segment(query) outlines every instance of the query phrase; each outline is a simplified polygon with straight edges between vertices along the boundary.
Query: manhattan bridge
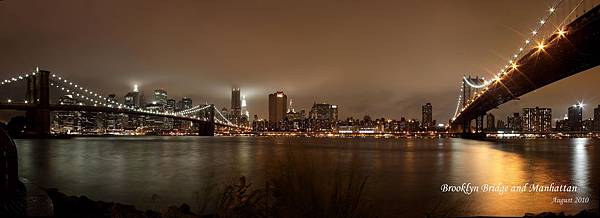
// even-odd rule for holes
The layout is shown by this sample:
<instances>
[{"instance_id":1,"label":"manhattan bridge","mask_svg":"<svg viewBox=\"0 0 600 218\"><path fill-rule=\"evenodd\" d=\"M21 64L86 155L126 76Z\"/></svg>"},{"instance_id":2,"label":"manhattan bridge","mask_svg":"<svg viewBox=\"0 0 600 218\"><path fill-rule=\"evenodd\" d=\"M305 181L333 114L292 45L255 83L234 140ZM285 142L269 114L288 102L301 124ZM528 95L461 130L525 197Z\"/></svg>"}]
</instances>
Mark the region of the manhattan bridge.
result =
<instances>
[{"instance_id":1,"label":"manhattan bridge","mask_svg":"<svg viewBox=\"0 0 600 218\"><path fill-rule=\"evenodd\" d=\"M546 9L545 15L539 18L527 36L509 57L502 67L487 80L481 76L464 76L460 82L460 90L457 100L456 110L450 122L451 132L458 133L465 137L481 137L485 134L483 130L483 121L486 113L511 100L516 100L523 95L562 79L595 67L600 64L600 9L598 0L558 0L550 7Z\"/></svg>"}]
</instances>

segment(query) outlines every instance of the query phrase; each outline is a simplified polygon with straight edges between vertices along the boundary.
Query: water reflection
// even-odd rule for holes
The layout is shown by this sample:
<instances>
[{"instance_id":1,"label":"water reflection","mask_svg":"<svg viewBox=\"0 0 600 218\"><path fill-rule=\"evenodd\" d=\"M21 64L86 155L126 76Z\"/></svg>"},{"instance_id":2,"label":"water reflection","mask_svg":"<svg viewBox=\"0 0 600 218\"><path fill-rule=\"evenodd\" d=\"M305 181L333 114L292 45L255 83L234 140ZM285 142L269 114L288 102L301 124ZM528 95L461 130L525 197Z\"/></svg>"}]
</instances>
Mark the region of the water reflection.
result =
<instances>
[{"instance_id":1,"label":"water reflection","mask_svg":"<svg viewBox=\"0 0 600 218\"><path fill-rule=\"evenodd\" d=\"M449 206L453 215L493 215L522 216L525 212L562 211L572 213L597 205L598 200L586 205L559 205L550 203L553 197L586 196L597 196L599 175L591 172L600 167L599 161L593 162L597 141L583 139L561 140L537 140L488 142L456 139L326 139L304 138L184 137L123 137L62 140L18 140L21 175L36 183L46 187L56 187L68 194L77 195L85 194L94 199L135 204L140 208L157 208L157 203L150 198L154 194L160 195L160 204L194 203L194 192L201 190L209 184L222 183L240 175L245 175L256 184L262 184L266 174L278 163L286 160L289 153L299 154L307 163L316 160L327 160L327 163L349 165L359 162L358 169L369 176L368 197L379 204L387 215L405 217L422 216L440 204ZM480 193L467 196L460 193L440 193L440 185L446 183L461 184L465 182L477 184L494 184L517 185L525 183L548 184L552 183L573 184L581 187L583 191L575 194L529 193Z\"/></svg>"},{"instance_id":2,"label":"water reflection","mask_svg":"<svg viewBox=\"0 0 600 218\"><path fill-rule=\"evenodd\" d=\"M576 185L582 188L586 188L589 186L588 181L589 166L587 146L590 139L584 138L577 138L579 139L574 139L572 168L573 172L573 178L575 185Z\"/></svg>"}]
</instances>

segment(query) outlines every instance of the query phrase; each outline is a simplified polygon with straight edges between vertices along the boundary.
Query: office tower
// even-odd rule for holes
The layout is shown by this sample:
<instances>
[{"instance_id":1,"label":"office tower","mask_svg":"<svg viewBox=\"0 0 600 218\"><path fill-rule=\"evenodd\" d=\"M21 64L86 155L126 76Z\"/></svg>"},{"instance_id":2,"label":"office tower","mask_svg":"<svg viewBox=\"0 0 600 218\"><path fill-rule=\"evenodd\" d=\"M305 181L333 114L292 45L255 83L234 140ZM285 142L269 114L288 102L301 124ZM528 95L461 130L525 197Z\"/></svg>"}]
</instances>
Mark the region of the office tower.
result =
<instances>
[{"instance_id":1,"label":"office tower","mask_svg":"<svg viewBox=\"0 0 600 218\"><path fill-rule=\"evenodd\" d=\"M509 130L516 131L521 131L522 129L522 119L519 113L513 113L513 116L508 117L507 120L507 127Z\"/></svg>"},{"instance_id":2,"label":"office tower","mask_svg":"<svg viewBox=\"0 0 600 218\"><path fill-rule=\"evenodd\" d=\"M187 97L183 97L181 101L180 100L181 106L181 110L184 110L189 109L193 107L193 103L191 98Z\"/></svg>"},{"instance_id":3,"label":"office tower","mask_svg":"<svg viewBox=\"0 0 600 218\"><path fill-rule=\"evenodd\" d=\"M330 104L324 103L314 103L309 114L309 118L313 119L322 120L337 121L338 119L338 107L339 106Z\"/></svg>"},{"instance_id":4,"label":"office tower","mask_svg":"<svg viewBox=\"0 0 600 218\"><path fill-rule=\"evenodd\" d=\"M282 91L278 91L278 92L270 94L269 95L269 121L272 122L278 122L282 121L284 117L287 110L287 97Z\"/></svg>"},{"instance_id":5,"label":"office tower","mask_svg":"<svg viewBox=\"0 0 600 218\"><path fill-rule=\"evenodd\" d=\"M494 130L496 129L495 122L495 117L492 113L488 113L486 117L487 121L487 129L490 130Z\"/></svg>"},{"instance_id":6,"label":"office tower","mask_svg":"<svg viewBox=\"0 0 600 218\"><path fill-rule=\"evenodd\" d=\"M175 99L167 99L165 109L168 112L173 112L177 110L177 104Z\"/></svg>"},{"instance_id":7,"label":"office tower","mask_svg":"<svg viewBox=\"0 0 600 218\"><path fill-rule=\"evenodd\" d=\"M423 128L428 129L433 126L432 113L432 107L431 103L428 103L422 106L422 126Z\"/></svg>"},{"instance_id":8,"label":"office tower","mask_svg":"<svg viewBox=\"0 0 600 218\"><path fill-rule=\"evenodd\" d=\"M337 126L338 116L338 106L336 105L324 103L314 103L309 113L310 122L309 125L313 130L322 131L328 131Z\"/></svg>"},{"instance_id":9,"label":"office tower","mask_svg":"<svg viewBox=\"0 0 600 218\"><path fill-rule=\"evenodd\" d=\"M523 108L522 121L522 130L525 132L546 133L551 131L552 119L552 112L550 108L542 108L536 107L534 108Z\"/></svg>"},{"instance_id":10,"label":"office tower","mask_svg":"<svg viewBox=\"0 0 600 218\"><path fill-rule=\"evenodd\" d=\"M581 104L575 104L577 105L570 106L568 109L568 122L567 120L569 131L581 131L582 129L582 119L583 105Z\"/></svg>"},{"instance_id":11,"label":"office tower","mask_svg":"<svg viewBox=\"0 0 600 218\"><path fill-rule=\"evenodd\" d=\"M241 114L241 107L240 88L233 88L231 94L231 116L238 118Z\"/></svg>"},{"instance_id":12,"label":"office tower","mask_svg":"<svg viewBox=\"0 0 600 218\"><path fill-rule=\"evenodd\" d=\"M81 130L80 121L80 117L81 113L76 111L58 111L54 113L52 121L52 131L59 133L68 134L80 131ZM65 95L58 98L58 104L63 105L78 105L81 103L71 95Z\"/></svg>"},{"instance_id":13,"label":"office tower","mask_svg":"<svg viewBox=\"0 0 600 218\"><path fill-rule=\"evenodd\" d=\"M162 105L166 105L167 103L167 97L168 99L167 92L163 89L157 89L156 91L155 89L153 103Z\"/></svg>"},{"instance_id":14,"label":"office tower","mask_svg":"<svg viewBox=\"0 0 600 218\"><path fill-rule=\"evenodd\" d=\"M126 107L139 108L143 106L144 106L143 94L144 93L140 91L138 85L134 85L133 91L126 94L124 98L124 105L128 106Z\"/></svg>"}]
</instances>

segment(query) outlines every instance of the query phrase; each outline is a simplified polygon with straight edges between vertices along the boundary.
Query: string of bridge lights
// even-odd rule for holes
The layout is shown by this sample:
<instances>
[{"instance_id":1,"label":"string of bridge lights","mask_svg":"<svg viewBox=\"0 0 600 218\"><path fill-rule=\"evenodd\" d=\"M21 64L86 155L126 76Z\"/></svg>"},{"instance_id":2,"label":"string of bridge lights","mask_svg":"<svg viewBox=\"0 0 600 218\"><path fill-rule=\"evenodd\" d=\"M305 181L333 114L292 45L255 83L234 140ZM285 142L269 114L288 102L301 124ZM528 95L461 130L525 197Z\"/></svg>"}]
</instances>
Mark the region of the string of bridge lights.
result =
<instances>
[{"instance_id":1,"label":"string of bridge lights","mask_svg":"<svg viewBox=\"0 0 600 218\"><path fill-rule=\"evenodd\" d=\"M227 125L229 125L238 126L234 124L226 118L225 117L219 110L213 110L216 111L218 115L219 115L225 120Z\"/></svg>"},{"instance_id":2,"label":"string of bridge lights","mask_svg":"<svg viewBox=\"0 0 600 218\"><path fill-rule=\"evenodd\" d=\"M212 105L208 105L201 107L198 105L184 111L176 112L160 112L142 109L138 109L116 102L105 97L78 84L68 80L56 74L52 74L50 80L50 86L56 88L61 91L86 101L96 107L100 106L113 108L112 107L117 105L117 108L157 115L178 116L207 121L199 116L191 116L189 115L209 108ZM37 67L34 72L26 73L0 81L0 86L6 85L26 79L31 76L34 76L39 73L39 69ZM219 110L215 110L222 120L216 119L214 121L224 125L238 126L229 121ZM8 103L12 103L12 100L8 99ZM80 101L79 105L84 105ZM61 82L64 86L60 86ZM25 103L29 103L26 100Z\"/></svg>"},{"instance_id":3,"label":"string of bridge lights","mask_svg":"<svg viewBox=\"0 0 600 218\"><path fill-rule=\"evenodd\" d=\"M206 109L212 106L210 105L205 105L204 107L200 107L200 105L197 105L191 108L187 109L178 112L174 112L177 114L181 114L185 115L195 113Z\"/></svg>"},{"instance_id":4,"label":"string of bridge lights","mask_svg":"<svg viewBox=\"0 0 600 218\"><path fill-rule=\"evenodd\" d=\"M525 40L523 45L512 55L507 64L502 67L495 76L493 80L484 81L482 85L472 84L463 77L463 81L467 81L466 84L474 88L482 88L483 90L476 92L472 98L467 100L466 105L459 110L462 99L463 86L461 84L461 90L458 99L457 109L455 115L452 119L453 121L473 102L483 94L489 90L489 85L498 83L512 72L516 71L519 66L518 61L526 52L525 48L529 46L532 42L536 43L532 49L537 49L540 53L549 45L544 42L546 38L540 34L540 30L546 25L552 16L556 16L557 9L565 0L557 0L547 11L548 13L541 18L531 32L531 35ZM554 30L550 36L557 35L560 37L565 37L567 31L563 25L563 20L555 32ZM573 10L573 11L579 7L584 0L581 0ZM536 37L541 37L540 41L535 41ZM572 12L565 17L565 19L571 16Z\"/></svg>"},{"instance_id":5,"label":"string of bridge lights","mask_svg":"<svg viewBox=\"0 0 600 218\"><path fill-rule=\"evenodd\" d=\"M206 109L212 106L208 105L201 107L198 105L185 111L177 112L160 112L142 109L138 109L130 107L126 105L113 101L105 97L103 97L96 92L91 91L87 89L82 86L67 80L55 74L52 74L52 77L60 82L65 84L75 89L70 89L66 87L61 86L57 84L51 83L51 85L66 93L71 94L76 94L74 95L92 103L94 107L95 106L113 107L113 103L120 109L122 108L135 111L158 115L178 116L183 117L206 121L206 120L202 118L195 115L191 116L189 115ZM224 121L218 120L214 120L222 124L227 125L237 126L227 119L220 111L216 110L217 112ZM102 100L107 101L108 103L102 103ZM80 93L83 92L84 94Z\"/></svg>"},{"instance_id":6,"label":"string of bridge lights","mask_svg":"<svg viewBox=\"0 0 600 218\"><path fill-rule=\"evenodd\" d=\"M29 77L30 76L35 76L36 74L36 72L33 72L29 73L25 73L18 76L15 76L8 79L2 80L0 83L0 85L7 85L11 83L17 82L18 81L23 80Z\"/></svg>"},{"instance_id":7,"label":"string of bridge lights","mask_svg":"<svg viewBox=\"0 0 600 218\"><path fill-rule=\"evenodd\" d=\"M196 116L192 116L180 114L173 112L161 112L149 110L141 109L136 109L113 101L109 101L109 104L97 100L109 99L97 95L98 94L91 91L60 77L53 75L53 77L58 78L61 82L66 83L76 89L69 89L68 87L64 87L58 84L53 80L50 84L52 87L56 87L57 89L67 93L67 94L71 94L84 100L88 101L96 107L99 106L110 107L114 107L110 103L117 104L119 109L123 109L141 112L151 114L157 115L174 116L178 116L195 119L202 120L202 119ZM83 105L83 103L79 103L79 105ZM84 92L85 94L79 93Z\"/></svg>"}]
</instances>

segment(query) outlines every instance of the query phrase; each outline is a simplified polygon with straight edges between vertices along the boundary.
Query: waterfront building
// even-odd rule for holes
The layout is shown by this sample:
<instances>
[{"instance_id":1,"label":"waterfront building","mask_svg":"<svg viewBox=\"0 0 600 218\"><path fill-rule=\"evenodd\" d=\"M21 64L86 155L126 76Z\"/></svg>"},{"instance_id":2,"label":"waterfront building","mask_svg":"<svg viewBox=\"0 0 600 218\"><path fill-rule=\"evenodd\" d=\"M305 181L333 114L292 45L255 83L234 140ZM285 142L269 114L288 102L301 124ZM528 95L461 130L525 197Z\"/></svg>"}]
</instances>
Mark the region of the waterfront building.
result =
<instances>
[{"instance_id":1,"label":"waterfront building","mask_svg":"<svg viewBox=\"0 0 600 218\"><path fill-rule=\"evenodd\" d=\"M568 125L569 131L581 131L582 129L582 123L583 105L581 104L575 104L577 105L570 106L568 109L568 114L567 112L568 120Z\"/></svg>"},{"instance_id":2,"label":"waterfront building","mask_svg":"<svg viewBox=\"0 0 600 218\"><path fill-rule=\"evenodd\" d=\"M272 122L279 122L283 121L284 118L287 110L287 96L281 91L280 91L270 94L269 95L269 121Z\"/></svg>"},{"instance_id":3,"label":"waterfront building","mask_svg":"<svg viewBox=\"0 0 600 218\"><path fill-rule=\"evenodd\" d=\"M309 120L310 126L309 128L313 131L330 131L335 128L338 120L338 106L326 103L317 103L315 102L312 107L309 113Z\"/></svg>"},{"instance_id":4,"label":"waterfront building","mask_svg":"<svg viewBox=\"0 0 600 218\"><path fill-rule=\"evenodd\" d=\"M509 116L507 119L507 128L508 130L517 131L521 131L522 129L522 119L519 113L513 113L513 116Z\"/></svg>"},{"instance_id":5,"label":"waterfront building","mask_svg":"<svg viewBox=\"0 0 600 218\"><path fill-rule=\"evenodd\" d=\"M423 129L427 130L434 126L435 124L433 123L432 114L432 107L431 103L426 103L426 104L422 106L422 119L421 121Z\"/></svg>"},{"instance_id":6,"label":"waterfront building","mask_svg":"<svg viewBox=\"0 0 600 218\"><path fill-rule=\"evenodd\" d=\"M582 131L589 132L593 131L593 119L587 119L582 121Z\"/></svg>"},{"instance_id":7,"label":"waterfront building","mask_svg":"<svg viewBox=\"0 0 600 218\"><path fill-rule=\"evenodd\" d=\"M555 131L560 132L567 131L569 130L568 125L568 119L566 117L563 119L557 119L555 123Z\"/></svg>"},{"instance_id":8,"label":"waterfront building","mask_svg":"<svg viewBox=\"0 0 600 218\"><path fill-rule=\"evenodd\" d=\"M523 108L522 121L522 131L526 132L535 133L549 133L552 129L552 110L549 108L542 108L536 107L534 108Z\"/></svg>"},{"instance_id":9,"label":"waterfront building","mask_svg":"<svg viewBox=\"0 0 600 218\"><path fill-rule=\"evenodd\" d=\"M76 111L56 111L53 115L51 130L56 133L65 134L70 134L77 133L81 131L80 119L80 112ZM65 95L58 98L58 104L63 105L83 105L71 95Z\"/></svg>"}]
</instances>

